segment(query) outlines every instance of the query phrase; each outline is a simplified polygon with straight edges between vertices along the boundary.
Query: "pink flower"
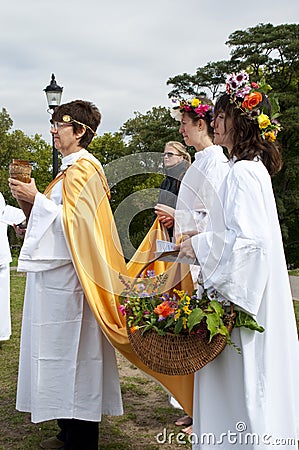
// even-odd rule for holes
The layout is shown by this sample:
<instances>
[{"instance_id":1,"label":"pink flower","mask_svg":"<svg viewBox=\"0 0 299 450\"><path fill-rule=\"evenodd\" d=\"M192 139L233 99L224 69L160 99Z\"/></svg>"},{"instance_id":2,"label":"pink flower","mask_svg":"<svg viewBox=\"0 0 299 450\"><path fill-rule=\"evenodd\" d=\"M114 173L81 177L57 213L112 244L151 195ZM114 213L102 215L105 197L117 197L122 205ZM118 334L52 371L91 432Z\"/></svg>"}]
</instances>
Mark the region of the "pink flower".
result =
<instances>
[{"instance_id":1,"label":"pink flower","mask_svg":"<svg viewBox=\"0 0 299 450\"><path fill-rule=\"evenodd\" d=\"M194 110L200 117L204 117L205 113L210 110L210 106L205 104L200 104L198 107L194 108Z\"/></svg>"},{"instance_id":2,"label":"pink flower","mask_svg":"<svg viewBox=\"0 0 299 450\"><path fill-rule=\"evenodd\" d=\"M119 305L119 310L123 316L126 315L126 309L124 305Z\"/></svg>"}]
</instances>

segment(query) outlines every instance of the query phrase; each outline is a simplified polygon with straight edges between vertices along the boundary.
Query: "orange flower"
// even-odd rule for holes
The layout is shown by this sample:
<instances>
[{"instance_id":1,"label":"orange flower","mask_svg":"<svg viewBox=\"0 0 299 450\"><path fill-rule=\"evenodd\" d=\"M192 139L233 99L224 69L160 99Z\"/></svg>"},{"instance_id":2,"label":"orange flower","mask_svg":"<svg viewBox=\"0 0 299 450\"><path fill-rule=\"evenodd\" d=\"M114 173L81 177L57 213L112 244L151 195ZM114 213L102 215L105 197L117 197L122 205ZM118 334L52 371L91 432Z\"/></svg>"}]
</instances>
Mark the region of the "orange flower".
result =
<instances>
[{"instance_id":1,"label":"orange flower","mask_svg":"<svg viewBox=\"0 0 299 450\"><path fill-rule=\"evenodd\" d=\"M262 101L262 94L259 92L255 91L250 93L245 96L241 107L251 110L256 106Z\"/></svg>"},{"instance_id":2,"label":"orange flower","mask_svg":"<svg viewBox=\"0 0 299 450\"><path fill-rule=\"evenodd\" d=\"M140 328L137 326L132 326L130 329L131 333L133 334Z\"/></svg>"},{"instance_id":3,"label":"orange flower","mask_svg":"<svg viewBox=\"0 0 299 450\"><path fill-rule=\"evenodd\" d=\"M154 313L164 318L169 316L169 315L174 313L175 309L171 308L169 304L169 302L165 301L160 304L154 309Z\"/></svg>"}]
</instances>

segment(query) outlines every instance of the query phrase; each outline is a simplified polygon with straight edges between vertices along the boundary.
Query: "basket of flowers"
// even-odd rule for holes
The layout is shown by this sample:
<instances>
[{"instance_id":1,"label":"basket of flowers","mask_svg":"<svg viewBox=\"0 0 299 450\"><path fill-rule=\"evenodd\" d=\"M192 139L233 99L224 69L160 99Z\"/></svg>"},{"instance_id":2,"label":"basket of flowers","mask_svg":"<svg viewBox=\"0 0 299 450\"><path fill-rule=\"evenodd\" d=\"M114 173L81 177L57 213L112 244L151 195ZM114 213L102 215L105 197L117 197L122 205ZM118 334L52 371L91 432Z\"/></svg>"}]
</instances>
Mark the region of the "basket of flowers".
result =
<instances>
[{"instance_id":1,"label":"basket of flowers","mask_svg":"<svg viewBox=\"0 0 299 450\"><path fill-rule=\"evenodd\" d=\"M169 375L184 375L193 373L203 367L219 355L224 349L227 344L231 345L239 352L238 348L231 340L230 336L234 326L245 326L258 331L263 331L251 316L243 312L234 311L233 304L222 300L216 291L208 291L201 287L201 295L195 292L190 295L186 292L174 289L171 294L161 292L167 278L167 274L156 275L151 271L147 271L146 275L137 278L130 284L120 275L125 288L120 297L120 312L126 316L126 323L129 340L134 350L142 362L153 371Z\"/></svg>"}]
</instances>

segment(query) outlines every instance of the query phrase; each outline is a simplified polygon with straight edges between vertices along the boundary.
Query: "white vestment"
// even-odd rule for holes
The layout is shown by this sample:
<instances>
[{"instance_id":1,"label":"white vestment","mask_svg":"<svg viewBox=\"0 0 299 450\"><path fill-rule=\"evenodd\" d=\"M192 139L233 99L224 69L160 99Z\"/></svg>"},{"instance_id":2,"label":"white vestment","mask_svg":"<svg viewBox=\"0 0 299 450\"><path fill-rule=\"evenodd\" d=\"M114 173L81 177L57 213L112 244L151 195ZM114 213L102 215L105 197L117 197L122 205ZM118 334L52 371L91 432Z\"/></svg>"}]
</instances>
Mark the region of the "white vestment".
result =
<instances>
[{"instance_id":1,"label":"white vestment","mask_svg":"<svg viewBox=\"0 0 299 450\"><path fill-rule=\"evenodd\" d=\"M206 228L209 217L209 213L214 203L219 200L217 193L230 168L228 160L224 154L221 146L217 145L212 145L204 149L195 153L195 160L185 173L181 183L174 215L175 219L175 226L174 228L175 240L177 240L180 234L189 231L202 232ZM190 265L191 274L194 284L196 288L200 269L199 265ZM175 408L182 409L178 402L172 397L170 397L170 402Z\"/></svg>"},{"instance_id":2,"label":"white vestment","mask_svg":"<svg viewBox=\"0 0 299 450\"><path fill-rule=\"evenodd\" d=\"M299 368L298 338L288 275L283 250L281 234L270 177L263 163L257 160L235 162L221 188L220 195L223 209L212 210L211 226L207 231L192 238L192 246L200 263L206 288L214 287L223 296L255 317L258 323L266 329L263 333L241 328L233 328L232 339L241 349L241 356L230 345L213 361L195 374L193 429L194 448L203 450L239 448L254 449L268 449L272 446L283 449L297 449L299 406L298 376Z\"/></svg>"},{"instance_id":3,"label":"white vestment","mask_svg":"<svg viewBox=\"0 0 299 450\"><path fill-rule=\"evenodd\" d=\"M11 261L11 256L8 238L7 233L7 224L1 221L1 217L5 209L5 201L3 196L0 192L0 238L1 242L0 247L0 341L4 341L9 339L11 334L11 327L10 304L10 271L9 264Z\"/></svg>"},{"instance_id":4,"label":"white vestment","mask_svg":"<svg viewBox=\"0 0 299 450\"><path fill-rule=\"evenodd\" d=\"M221 185L229 170L230 166L221 146L217 145L212 145L195 154L195 160L189 168L182 180L178 197L175 213L175 225L174 229L175 239L177 242L178 237L186 232L190 231L201 232L205 230L209 219L209 212L214 204L219 201L217 194ZM199 266L195 265L190 265L190 269L195 287L197 286L197 281L199 274Z\"/></svg>"},{"instance_id":5,"label":"white vestment","mask_svg":"<svg viewBox=\"0 0 299 450\"><path fill-rule=\"evenodd\" d=\"M76 274L64 235L62 221L62 180L54 185L50 200L38 192L31 212L24 242L20 255L18 270L28 272L24 304L17 396L17 410L31 412L33 422L62 418L72 418L90 421L100 421L102 414L119 415L123 413L118 371L114 349L101 331L90 309ZM67 166L72 164L80 157L95 159L85 149L64 157L62 163Z\"/></svg>"},{"instance_id":6,"label":"white vestment","mask_svg":"<svg viewBox=\"0 0 299 450\"><path fill-rule=\"evenodd\" d=\"M221 146L213 145L195 153L195 160L185 174L182 180L178 196L175 213L175 229L176 237L186 231L195 231L200 232L204 230L208 221L208 215L211 208L218 199L217 194L221 185L229 170L229 164Z\"/></svg>"}]
</instances>

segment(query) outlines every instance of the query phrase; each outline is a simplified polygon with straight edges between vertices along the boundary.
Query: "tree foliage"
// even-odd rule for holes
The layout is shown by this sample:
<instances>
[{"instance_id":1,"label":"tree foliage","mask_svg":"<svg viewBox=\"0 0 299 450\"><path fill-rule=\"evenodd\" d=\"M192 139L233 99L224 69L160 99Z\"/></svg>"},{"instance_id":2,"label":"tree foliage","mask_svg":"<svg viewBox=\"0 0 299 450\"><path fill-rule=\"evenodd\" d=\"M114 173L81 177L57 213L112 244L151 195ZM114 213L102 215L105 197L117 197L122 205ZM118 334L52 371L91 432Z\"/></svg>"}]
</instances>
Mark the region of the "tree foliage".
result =
<instances>
[{"instance_id":1,"label":"tree foliage","mask_svg":"<svg viewBox=\"0 0 299 450\"><path fill-rule=\"evenodd\" d=\"M299 238L298 234L299 224L299 100L299 24L284 24L276 26L268 23L233 32L228 38L226 44L230 49L231 58L227 61L210 62L203 67L199 67L194 75L183 74L170 78L166 83L172 87L168 97L177 97L189 95L196 95L204 90L213 99L224 90L226 76L233 71L238 71L244 69L251 70L253 81L258 81L263 75L271 86L279 100L281 114L280 119L283 128L279 135L278 140L282 150L284 165L282 171L274 177L273 182L288 263L299 267Z\"/></svg>"},{"instance_id":2,"label":"tree foliage","mask_svg":"<svg viewBox=\"0 0 299 450\"><path fill-rule=\"evenodd\" d=\"M230 50L230 59L210 62L203 67L198 67L193 74L182 73L170 78L167 82L170 98L192 96L204 93L214 100L225 88L225 77L231 72L250 68L253 77L257 82L262 73L279 98L283 130L279 134L279 140L282 150L284 165L280 173L273 178L273 183L288 263L299 267L299 147L299 57L299 26L295 24L284 24L276 26L269 23L256 25L245 30L235 30L228 38L226 44ZM117 217L119 229L126 233L128 229L132 241L136 248L150 226L153 215L150 204L154 205L156 195L163 177L162 153L166 142L172 140L183 141L178 131L178 124L170 115L168 108L157 106L143 114L137 112L123 124L119 132L96 137L89 146L89 150L102 162L111 188L111 206ZM28 159L32 163L34 176L39 190L43 190L52 178L52 148L36 134L32 139L19 130L11 131L13 122L6 110L0 111L0 140L1 144L0 161L0 187L7 202L16 206L15 200L11 196L7 182L9 164L13 158ZM137 213L129 219L121 212L127 209L128 202Z\"/></svg>"},{"instance_id":3,"label":"tree foliage","mask_svg":"<svg viewBox=\"0 0 299 450\"><path fill-rule=\"evenodd\" d=\"M9 171L9 165L13 159L22 159L29 160L32 166L32 177L36 178L36 183L39 190L42 192L52 179L51 167L52 155L52 148L37 134L32 138L27 136L20 130L11 131L13 122L5 108L3 108L0 114L0 140L1 144L0 161L0 190L4 197L8 205L18 206L16 201L12 196L8 185ZM16 238L13 228L9 228L9 236L11 245L16 245L21 243L20 239Z\"/></svg>"}]
</instances>

